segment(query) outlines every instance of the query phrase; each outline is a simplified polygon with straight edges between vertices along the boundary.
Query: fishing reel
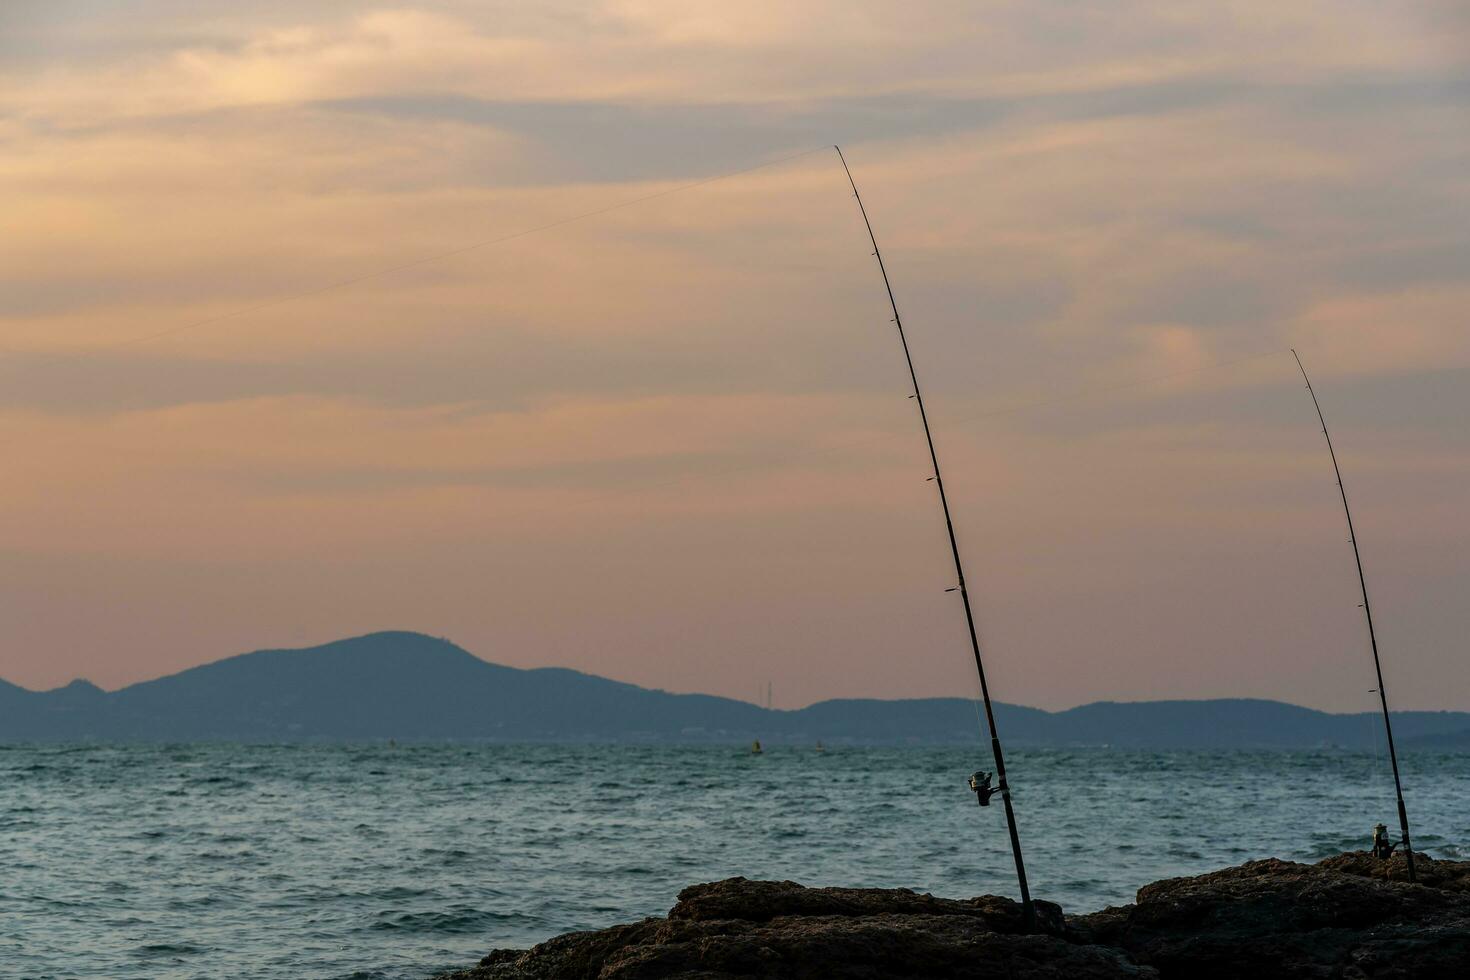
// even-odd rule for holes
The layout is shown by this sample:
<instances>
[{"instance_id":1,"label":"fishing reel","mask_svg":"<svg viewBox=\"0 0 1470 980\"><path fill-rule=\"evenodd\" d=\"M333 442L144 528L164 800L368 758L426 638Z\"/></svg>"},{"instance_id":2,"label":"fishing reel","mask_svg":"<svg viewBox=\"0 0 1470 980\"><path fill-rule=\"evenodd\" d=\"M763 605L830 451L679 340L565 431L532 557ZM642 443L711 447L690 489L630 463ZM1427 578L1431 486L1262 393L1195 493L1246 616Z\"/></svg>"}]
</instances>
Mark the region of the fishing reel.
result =
<instances>
[{"instance_id":1,"label":"fishing reel","mask_svg":"<svg viewBox=\"0 0 1470 980\"><path fill-rule=\"evenodd\" d=\"M991 787L992 772L976 771L969 776L968 783L970 790L976 794L978 805L983 807L990 805L990 799L999 789Z\"/></svg>"},{"instance_id":2,"label":"fishing reel","mask_svg":"<svg viewBox=\"0 0 1470 980\"><path fill-rule=\"evenodd\" d=\"M1373 832L1371 852L1375 858L1386 860L1392 857L1396 849L1401 845L1403 841L1394 841L1389 838L1386 825L1381 823L1376 825Z\"/></svg>"}]
</instances>

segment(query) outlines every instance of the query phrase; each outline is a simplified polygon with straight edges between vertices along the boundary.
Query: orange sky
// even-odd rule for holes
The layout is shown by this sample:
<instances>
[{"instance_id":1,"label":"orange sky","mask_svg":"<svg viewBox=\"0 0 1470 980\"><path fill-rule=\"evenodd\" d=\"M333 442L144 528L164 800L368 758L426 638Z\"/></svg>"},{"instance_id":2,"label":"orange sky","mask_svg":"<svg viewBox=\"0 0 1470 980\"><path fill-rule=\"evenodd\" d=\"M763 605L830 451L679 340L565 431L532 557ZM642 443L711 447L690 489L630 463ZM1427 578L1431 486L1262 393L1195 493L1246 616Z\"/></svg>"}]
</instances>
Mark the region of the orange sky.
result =
<instances>
[{"instance_id":1,"label":"orange sky","mask_svg":"<svg viewBox=\"0 0 1470 980\"><path fill-rule=\"evenodd\" d=\"M825 3L343 3L10 1L0 18L0 677L39 689L83 675L109 688L252 648L313 643L382 628L421 629L513 666L563 665L652 686L753 698L768 679L782 708L826 697L972 694L975 684L920 434L877 274L835 157L825 151L284 303L273 301L832 143L845 145L888 259L943 452L997 698L1052 708L1106 698L1269 696L1344 711L1375 706L1354 574L1328 461L1287 347L1313 368L1353 496L1395 706L1470 709L1470 331L1470 30L1458 4Z\"/></svg>"}]
</instances>

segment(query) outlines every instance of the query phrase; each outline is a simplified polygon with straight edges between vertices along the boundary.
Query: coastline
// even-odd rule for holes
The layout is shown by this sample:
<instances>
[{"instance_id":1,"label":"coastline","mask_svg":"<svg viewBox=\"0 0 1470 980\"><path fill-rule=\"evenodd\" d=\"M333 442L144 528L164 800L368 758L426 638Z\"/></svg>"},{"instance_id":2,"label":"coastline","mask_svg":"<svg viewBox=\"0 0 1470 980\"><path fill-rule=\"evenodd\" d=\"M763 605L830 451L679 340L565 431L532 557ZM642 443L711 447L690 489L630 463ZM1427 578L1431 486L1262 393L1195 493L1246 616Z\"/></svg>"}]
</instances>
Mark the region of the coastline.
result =
<instances>
[{"instance_id":1,"label":"coastline","mask_svg":"<svg viewBox=\"0 0 1470 980\"><path fill-rule=\"evenodd\" d=\"M526 950L492 950L474 967L436 976L436 980L731 980L738 978L976 978L1232 978L1236 977L1459 978L1470 974L1470 861L1437 860L1416 851L1418 883L1408 883L1402 855L1383 862L1364 852L1349 852L1307 865L1270 858L1195 876L1161 880L1140 888L1133 904L1069 916L1056 904L1038 900L1038 931L1023 934L1019 902L995 896L948 900L903 889L807 888L794 882L731 879L686 887L667 916L556 937Z\"/></svg>"}]
</instances>

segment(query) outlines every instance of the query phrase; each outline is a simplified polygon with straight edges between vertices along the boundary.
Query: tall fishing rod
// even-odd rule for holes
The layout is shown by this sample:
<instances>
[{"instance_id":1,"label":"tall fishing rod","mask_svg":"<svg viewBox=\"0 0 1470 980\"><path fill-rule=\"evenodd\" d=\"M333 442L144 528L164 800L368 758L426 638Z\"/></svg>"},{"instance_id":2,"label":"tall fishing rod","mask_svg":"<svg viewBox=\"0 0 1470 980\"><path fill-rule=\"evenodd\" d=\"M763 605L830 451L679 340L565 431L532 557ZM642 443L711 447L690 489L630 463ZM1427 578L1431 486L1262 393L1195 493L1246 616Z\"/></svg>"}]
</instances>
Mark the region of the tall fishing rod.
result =
<instances>
[{"instance_id":1,"label":"tall fishing rod","mask_svg":"<svg viewBox=\"0 0 1470 980\"><path fill-rule=\"evenodd\" d=\"M995 765L996 788L990 789L989 774L976 773L969 779L981 805L988 805L990 796L998 791L1003 802L1022 902L1024 927L1029 931L1035 927L1035 911L1030 895L1002 750L985 673L974 615L967 589L963 566L935 446L911 353L889 278L872 226L850 170L839 146L834 145L859 207L883 281L903 351L913 390L911 396L917 404L945 522L956 575L956 586L948 591L958 591L963 605L976 668L978 674Z\"/></svg>"},{"instance_id":2,"label":"tall fishing rod","mask_svg":"<svg viewBox=\"0 0 1470 980\"><path fill-rule=\"evenodd\" d=\"M1415 881L1415 865L1394 742L1379 653L1360 551L1339 465L1318 399L1299 354L1293 348L1292 353L1302 375L1319 419L1334 470L1346 519L1357 570L1366 622L1375 668L1388 750L1395 785L1397 808L1406 860L1408 881Z\"/></svg>"}]
</instances>

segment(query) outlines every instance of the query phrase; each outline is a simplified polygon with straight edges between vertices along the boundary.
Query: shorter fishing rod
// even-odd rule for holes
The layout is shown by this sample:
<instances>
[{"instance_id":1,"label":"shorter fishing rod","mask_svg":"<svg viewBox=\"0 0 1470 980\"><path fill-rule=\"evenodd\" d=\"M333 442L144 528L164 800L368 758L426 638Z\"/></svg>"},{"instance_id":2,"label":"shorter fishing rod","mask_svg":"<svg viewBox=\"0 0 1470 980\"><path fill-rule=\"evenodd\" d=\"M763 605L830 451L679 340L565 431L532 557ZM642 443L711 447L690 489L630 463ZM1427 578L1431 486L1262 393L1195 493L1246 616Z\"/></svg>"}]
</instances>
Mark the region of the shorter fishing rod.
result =
<instances>
[{"instance_id":1,"label":"shorter fishing rod","mask_svg":"<svg viewBox=\"0 0 1470 980\"><path fill-rule=\"evenodd\" d=\"M1319 419L1336 477L1356 565L1366 623L1373 657L1389 756L1395 786L1397 807L1409 882L1416 881L1415 867L1408 822L1396 754L1379 653L1360 551L1340 468L1321 407L1300 356L1292 349L1292 353L1302 375Z\"/></svg>"},{"instance_id":2,"label":"shorter fishing rod","mask_svg":"<svg viewBox=\"0 0 1470 980\"><path fill-rule=\"evenodd\" d=\"M915 368L896 301L874 232L851 172L839 146L834 145L852 190L869 237L890 305L907 366L912 388L912 396L917 405L933 470L932 480L936 485L945 522L956 575L956 586L946 591L958 591L963 605L975 664L978 674L995 766L996 787L991 788L991 774L982 772L973 773L968 782L981 806L988 806L990 797L998 792L1003 802L1022 903L1023 928L1032 932L1036 923L1035 909L1030 895L1012 801L1005 770L1004 759L981 655L974 615L966 586L964 571L937 455Z\"/></svg>"}]
</instances>

